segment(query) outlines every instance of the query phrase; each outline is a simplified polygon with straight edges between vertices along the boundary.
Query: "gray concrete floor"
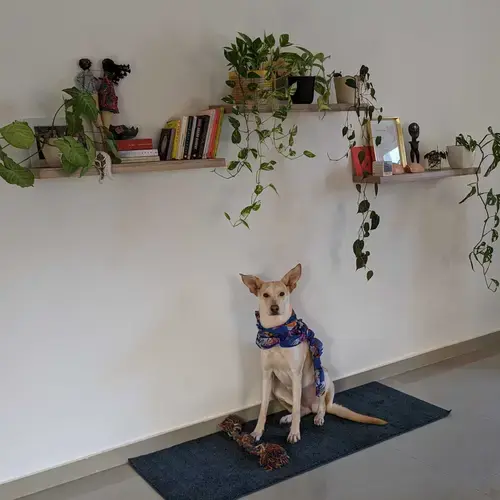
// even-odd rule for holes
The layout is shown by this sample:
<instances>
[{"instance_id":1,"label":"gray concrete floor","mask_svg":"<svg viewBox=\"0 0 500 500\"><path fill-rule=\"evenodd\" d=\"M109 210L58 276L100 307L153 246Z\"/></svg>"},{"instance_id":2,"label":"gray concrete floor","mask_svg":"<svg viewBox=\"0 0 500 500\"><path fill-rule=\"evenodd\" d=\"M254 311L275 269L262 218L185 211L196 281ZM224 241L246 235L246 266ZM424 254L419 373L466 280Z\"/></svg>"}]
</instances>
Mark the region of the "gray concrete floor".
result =
<instances>
[{"instance_id":1,"label":"gray concrete floor","mask_svg":"<svg viewBox=\"0 0 500 500\"><path fill-rule=\"evenodd\" d=\"M385 380L388 385L454 411L448 418L360 452L250 496L252 500L305 499L366 500L453 500L500 499L500 353L475 353ZM25 498L25 500L157 500L161 498L126 465Z\"/></svg>"}]
</instances>

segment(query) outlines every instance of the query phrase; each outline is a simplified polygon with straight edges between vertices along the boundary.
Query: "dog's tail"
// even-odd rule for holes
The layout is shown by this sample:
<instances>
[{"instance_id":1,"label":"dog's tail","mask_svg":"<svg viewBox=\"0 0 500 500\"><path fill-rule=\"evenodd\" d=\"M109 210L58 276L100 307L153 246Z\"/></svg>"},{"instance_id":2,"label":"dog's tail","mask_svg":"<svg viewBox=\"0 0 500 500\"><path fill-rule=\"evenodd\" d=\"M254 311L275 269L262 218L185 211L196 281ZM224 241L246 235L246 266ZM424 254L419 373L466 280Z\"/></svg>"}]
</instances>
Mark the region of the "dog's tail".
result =
<instances>
[{"instance_id":1,"label":"dog's tail","mask_svg":"<svg viewBox=\"0 0 500 500\"><path fill-rule=\"evenodd\" d=\"M361 423L377 425L385 425L388 423L381 419L357 413L336 403L330 403L327 407L327 413L349 420Z\"/></svg>"}]
</instances>

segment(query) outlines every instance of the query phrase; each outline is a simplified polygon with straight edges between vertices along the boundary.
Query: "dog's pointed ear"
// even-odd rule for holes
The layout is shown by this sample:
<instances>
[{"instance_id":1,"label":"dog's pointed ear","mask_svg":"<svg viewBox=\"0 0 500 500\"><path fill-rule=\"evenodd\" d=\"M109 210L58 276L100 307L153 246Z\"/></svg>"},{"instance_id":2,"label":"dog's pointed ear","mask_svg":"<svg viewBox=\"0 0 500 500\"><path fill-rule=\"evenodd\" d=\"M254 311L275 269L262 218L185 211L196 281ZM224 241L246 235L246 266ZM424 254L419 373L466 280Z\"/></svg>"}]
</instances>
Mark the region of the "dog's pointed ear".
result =
<instances>
[{"instance_id":1,"label":"dog's pointed ear","mask_svg":"<svg viewBox=\"0 0 500 500\"><path fill-rule=\"evenodd\" d=\"M302 270L301 264L300 263L291 270L283 277L281 281L286 285L290 293L296 288L298 280L299 280L301 276Z\"/></svg>"},{"instance_id":2,"label":"dog's pointed ear","mask_svg":"<svg viewBox=\"0 0 500 500\"><path fill-rule=\"evenodd\" d=\"M263 283L261 279L255 276L249 275L240 274L242 280L245 285L249 288L250 292L257 296L258 296L259 290L261 287Z\"/></svg>"}]
</instances>

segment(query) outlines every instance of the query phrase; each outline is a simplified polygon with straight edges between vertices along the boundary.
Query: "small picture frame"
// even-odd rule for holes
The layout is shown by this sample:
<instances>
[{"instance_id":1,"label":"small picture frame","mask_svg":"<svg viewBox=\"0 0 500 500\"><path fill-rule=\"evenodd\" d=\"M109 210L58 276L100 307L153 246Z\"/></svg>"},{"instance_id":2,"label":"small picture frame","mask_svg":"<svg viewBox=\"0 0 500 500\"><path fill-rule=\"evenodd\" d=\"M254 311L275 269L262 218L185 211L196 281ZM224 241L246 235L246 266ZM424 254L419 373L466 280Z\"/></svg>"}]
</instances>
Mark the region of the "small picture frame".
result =
<instances>
[{"instance_id":1,"label":"small picture frame","mask_svg":"<svg viewBox=\"0 0 500 500\"><path fill-rule=\"evenodd\" d=\"M368 122L370 139L374 152L374 161L381 162L391 162L395 164L399 164L404 168L407 164L403 134L400 119L396 117L384 117L380 122L377 120L372 120Z\"/></svg>"}]
</instances>

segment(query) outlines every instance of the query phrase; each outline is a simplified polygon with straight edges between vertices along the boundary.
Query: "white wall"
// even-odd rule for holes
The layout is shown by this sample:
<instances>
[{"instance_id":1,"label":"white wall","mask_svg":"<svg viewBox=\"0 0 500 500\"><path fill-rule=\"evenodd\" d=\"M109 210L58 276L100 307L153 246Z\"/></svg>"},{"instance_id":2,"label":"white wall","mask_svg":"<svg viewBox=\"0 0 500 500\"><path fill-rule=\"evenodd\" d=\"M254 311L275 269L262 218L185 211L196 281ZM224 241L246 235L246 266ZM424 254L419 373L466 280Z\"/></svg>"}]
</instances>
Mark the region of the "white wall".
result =
<instances>
[{"instance_id":1,"label":"white wall","mask_svg":"<svg viewBox=\"0 0 500 500\"><path fill-rule=\"evenodd\" d=\"M315 116L299 117L301 145L318 153L317 159L283 164L269 178L280 188L281 199L267 195L250 231L231 229L221 214L243 207L253 182L249 175L228 183L205 170L120 176L100 187L95 178L38 182L35 188L23 190L0 183L1 312L0 317L0 483L181 426L259 402L258 352L254 345L254 301L239 281L238 272L256 273L275 279L299 261L304 265L304 279L295 296L296 307L326 344L326 358L335 378L493 331L500 327L499 299L486 291L479 274L471 274L466 253L476 237L481 215L477 208L456 205L466 189L467 178L384 187L376 204L382 223L370 240L375 277L369 284L355 271L351 247L358 223L354 188L347 165L328 162L326 153L340 154L345 146L339 137L343 115L333 114L321 121ZM0 21L0 122L5 123L16 118L49 117L60 100L59 89L71 85L79 57L111 58L132 64L133 74L120 84L122 112L119 121L140 124L145 135L156 133L169 116L197 111L223 95L226 72L221 49L239 30L257 36L261 31L290 33L293 41L332 54L333 66L351 72L364 63L370 67L385 114L421 124L422 151L450 144L458 131L478 135L490 124L499 127L495 98L500 76L497 60L499 10L496 1L367 0L363 2L276 0L155 0L133 1L3 0ZM220 153L229 157L227 128Z\"/></svg>"}]
</instances>

